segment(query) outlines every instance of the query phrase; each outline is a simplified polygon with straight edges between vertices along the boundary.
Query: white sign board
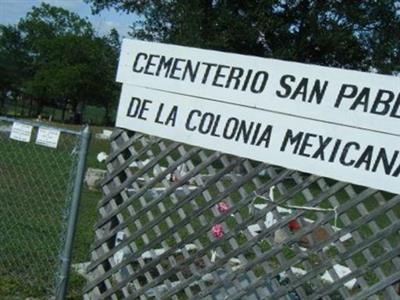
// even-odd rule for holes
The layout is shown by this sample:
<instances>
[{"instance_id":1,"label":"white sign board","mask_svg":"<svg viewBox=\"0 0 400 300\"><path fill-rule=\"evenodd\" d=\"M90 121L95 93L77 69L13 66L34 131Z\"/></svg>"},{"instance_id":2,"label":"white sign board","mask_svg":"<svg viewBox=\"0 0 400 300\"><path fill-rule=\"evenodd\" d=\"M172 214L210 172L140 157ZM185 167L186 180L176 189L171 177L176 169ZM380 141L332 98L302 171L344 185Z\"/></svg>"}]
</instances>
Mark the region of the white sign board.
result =
<instances>
[{"instance_id":1,"label":"white sign board","mask_svg":"<svg viewBox=\"0 0 400 300\"><path fill-rule=\"evenodd\" d=\"M239 55L161 44L124 40L117 78L123 85L117 118L117 126L167 138L182 142L336 179L399 193L400 157L399 153L400 131L400 79L394 77Z\"/></svg>"},{"instance_id":2,"label":"white sign board","mask_svg":"<svg viewBox=\"0 0 400 300\"><path fill-rule=\"evenodd\" d=\"M60 131L58 130L47 128L40 127L38 131L37 139L36 140L36 144L37 144L53 148L57 148L58 141L60 136Z\"/></svg>"},{"instance_id":3,"label":"white sign board","mask_svg":"<svg viewBox=\"0 0 400 300\"><path fill-rule=\"evenodd\" d=\"M15 122L14 122L11 130L10 137L12 139L19 141L25 142L29 142L31 137L32 129L33 129L32 126L26 124Z\"/></svg>"}]
</instances>

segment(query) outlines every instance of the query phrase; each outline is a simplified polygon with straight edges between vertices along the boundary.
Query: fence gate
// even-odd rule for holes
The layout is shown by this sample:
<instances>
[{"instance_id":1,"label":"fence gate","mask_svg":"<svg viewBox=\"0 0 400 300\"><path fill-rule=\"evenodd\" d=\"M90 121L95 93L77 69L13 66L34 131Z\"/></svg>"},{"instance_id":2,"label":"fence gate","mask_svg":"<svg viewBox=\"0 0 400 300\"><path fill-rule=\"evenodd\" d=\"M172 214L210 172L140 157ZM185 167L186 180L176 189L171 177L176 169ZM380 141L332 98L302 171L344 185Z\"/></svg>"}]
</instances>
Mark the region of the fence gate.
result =
<instances>
[{"instance_id":1,"label":"fence gate","mask_svg":"<svg viewBox=\"0 0 400 300\"><path fill-rule=\"evenodd\" d=\"M0 256L0 299L24 299L28 297L48 299L55 296L62 300L65 296L72 242L84 165L89 135L87 130L82 132L52 127L37 123L0 117Z\"/></svg>"},{"instance_id":2,"label":"fence gate","mask_svg":"<svg viewBox=\"0 0 400 300\"><path fill-rule=\"evenodd\" d=\"M102 184L103 196L98 205L100 217L95 227L95 239L91 251L91 262L88 268L90 279L84 291L86 299L321 299L399 299L400 261L400 196L241 158L124 130L116 130L112 136L111 151L107 161L108 176Z\"/></svg>"}]
</instances>

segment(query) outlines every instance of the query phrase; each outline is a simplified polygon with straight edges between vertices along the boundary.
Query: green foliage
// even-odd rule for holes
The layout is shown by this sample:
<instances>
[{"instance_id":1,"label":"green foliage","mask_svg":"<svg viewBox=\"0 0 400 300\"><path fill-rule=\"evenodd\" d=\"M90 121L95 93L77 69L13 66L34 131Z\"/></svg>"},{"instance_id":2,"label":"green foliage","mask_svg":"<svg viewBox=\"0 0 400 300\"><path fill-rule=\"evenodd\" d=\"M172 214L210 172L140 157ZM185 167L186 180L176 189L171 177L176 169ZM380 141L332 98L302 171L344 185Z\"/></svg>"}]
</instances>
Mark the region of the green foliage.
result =
<instances>
[{"instance_id":1,"label":"green foliage","mask_svg":"<svg viewBox=\"0 0 400 300\"><path fill-rule=\"evenodd\" d=\"M6 91L13 90L18 93L20 90L21 84L23 80L27 75L29 62L30 62L28 54L25 48L25 44L19 31L15 27L0 25L0 97L1 103L0 110L3 105Z\"/></svg>"},{"instance_id":2,"label":"green foliage","mask_svg":"<svg viewBox=\"0 0 400 300\"><path fill-rule=\"evenodd\" d=\"M396 0L373 1L311 0L260 0L256 1L196 0L192 1L176 0L170 1L150 0L144 1L84 0L90 4L95 12L112 8L130 13L135 13L142 17L135 25L132 35L137 38L234 52L330 66L341 67L368 71L373 68L382 73L394 73L400 70L400 1Z\"/></svg>"},{"instance_id":3,"label":"green foliage","mask_svg":"<svg viewBox=\"0 0 400 300\"><path fill-rule=\"evenodd\" d=\"M45 105L62 109L62 120L64 120L66 111L71 110L76 114L82 112L86 104L90 104L104 107L106 111L105 121L109 122L110 111L118 96L118 87L115 82L115 77L119 48L119 34L113 29L108 37L97 37L89 21L69 11L43 3L40 7L35 7L15 26L6 26L0 25L0 63L1 81L0 86L4 99L6 94L10 92L17 93L27 99L32 107L32 99L37 105L36 111L29 113L34 116L41 113Z\"/></svg>"}]
</instances>

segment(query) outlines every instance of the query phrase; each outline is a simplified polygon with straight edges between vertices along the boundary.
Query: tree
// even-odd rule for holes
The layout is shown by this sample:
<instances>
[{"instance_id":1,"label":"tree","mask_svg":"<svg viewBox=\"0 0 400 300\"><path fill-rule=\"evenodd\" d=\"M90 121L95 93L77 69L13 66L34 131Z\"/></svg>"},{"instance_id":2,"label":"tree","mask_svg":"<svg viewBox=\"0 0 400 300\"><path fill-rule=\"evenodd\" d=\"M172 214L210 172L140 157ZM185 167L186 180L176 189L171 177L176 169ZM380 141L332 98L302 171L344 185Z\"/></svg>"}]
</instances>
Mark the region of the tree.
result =
<instances>
[{"instance_id":1,"label":"tree","mask_svg":"<svg viewBox=\"0 0 400 300\"><path fill-rule=\"evenodd\" d=\"M7 93L13 93L14 96L18 95L22 92L21 89L22 82L26 79L29 73L29 57L25 49L24 42L19 31L15 27L11 26L0 25L0 112L3 112Z\"/></svg>"},{"instance_id":2,"label":"tree","mask_svg":"<svg viewBox=\"0 0 400 300\"><path fill-rule=\"evenodd\" d=\"M88 44L93 38L94 31L90 23L86 20L81 18L75 14L59 7L54 7L44 3L39 7L33 7L32 11L28 12L27 16L19 22L17 27L24 39L26 44L27 50L32 59L31 65L34 70L32 76L25 82L26 94L35 99L38 104L36 114L40 114L43 106L46 104L56 106L59 102L63 108L63 117L64 119L67 102L70 102L76 115L78 104L81 102L79 85L87 68L88 60L83 49L90 47Z\"/></svg>"},{"instance_id":3,"label":"tree","mask_svg":"<svg viewBox=\"0 0 400 300\"><path fill-rule=\"evenodd\" d=\"M399 72L400 68L400 28L400 0L364 1L324 0L259 0L255 1L225 0L196 0L192 1L176 0L168 1L154 0L132 1L104 0L84 0L91 4L94 12L111 8L139 15L141 19L134 23L132 36L140 39L153 40L190 46L200 47L295 61L362 70L366 71L374 69L382 73Z\"/></svg>"},{"instance_id":4,"label":"tree","mask_svg":"<svg viewBox=\"0 0 400 300\"><path fill-rule=\"evenodd\" d=\"M110 123L110 103L115 103L117 87L115 83L115 75L117 63L118 43L119 38L116 32L112 31L109 37L97 37L90 22L67 10L45 4L38 7L34 7L16 26L0 27L0 62L4 61L9 68L2 68L0 72L6 73L1 88L4 93L11 90L12 86L6 82L12 82L22 91L24 96L37 104L35 115L41 114L42 108L46 105L62 109L62 120L64 121L68 107L73 111L75 122L80 122L86 103L106 107L106 121ZM7 64L7 59L12 56L16 59ZM26 70L26 76L20 76L20 70ZM21 81L15 81L13 77L21 77Z\"/></svg>"}]
</instances>

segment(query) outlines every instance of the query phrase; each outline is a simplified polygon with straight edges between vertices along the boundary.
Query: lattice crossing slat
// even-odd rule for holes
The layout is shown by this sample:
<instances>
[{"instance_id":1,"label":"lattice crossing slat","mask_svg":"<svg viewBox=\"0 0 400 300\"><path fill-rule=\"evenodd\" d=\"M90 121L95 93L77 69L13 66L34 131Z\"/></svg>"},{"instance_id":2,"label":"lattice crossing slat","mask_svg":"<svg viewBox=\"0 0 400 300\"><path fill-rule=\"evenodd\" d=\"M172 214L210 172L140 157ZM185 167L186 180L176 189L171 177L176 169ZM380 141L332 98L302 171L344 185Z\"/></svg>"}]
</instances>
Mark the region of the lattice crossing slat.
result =
<instances>
[{"instance_id":1,"label":"lattice crossing slat","mask_svg":"<svg viewBox=\"0 0 400 300\"><path fill-rule=\"evenodd\" d=\"M102 182L103 196L98 205L100 217L95 227L95 240L91 248L92 256L88 270L90 279L85 289L85 299L325 299L374 298L383 299L394 299L398 297L399 267L400 196L245 159L123 130L115 130L111 144L112 151L107 161L108 177Z\"/></svg>"}]
</instances>

